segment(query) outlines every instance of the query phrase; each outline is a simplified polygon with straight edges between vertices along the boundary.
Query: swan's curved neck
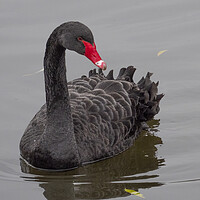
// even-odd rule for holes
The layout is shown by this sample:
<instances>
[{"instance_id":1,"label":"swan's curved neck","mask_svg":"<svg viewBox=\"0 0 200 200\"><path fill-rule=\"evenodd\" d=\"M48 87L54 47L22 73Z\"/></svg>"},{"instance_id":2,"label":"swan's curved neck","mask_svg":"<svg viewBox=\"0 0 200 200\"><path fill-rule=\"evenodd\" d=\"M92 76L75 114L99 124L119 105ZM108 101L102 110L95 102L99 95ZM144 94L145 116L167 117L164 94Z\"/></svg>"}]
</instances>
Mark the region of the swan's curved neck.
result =
<instances>
[{"instance_id":1,"label":"swan's curved neck","mask_svg":"<svg viewBox=\"0 0 200 200\"><path fill-rule=\"evenodd\" d=\"M65 56L65 49L59 45L57 43L53 36L51 36L47 43L44 61L44 69L45 87L46 93L47 115L47 119L45 128L43 136L43 140L48 144L46 147L48 152L52 152L55 157L52 162L56 162L51 165L55 165L60 162L56 161L56 159L62 157L63 159L63 163L58 165L63 165L63 168L68 167L74 167L79 165L79 155L77 147L76 139L75 139L73 123L71 113L70 103L67 85L66 75Z\"/></svg>"},{"instance_id":2,"label":"swan's curved neck","mask_svg":"<svg viewBox=\"0 0 200 200\"><path fill-rule=\"evenodd\" d=\"M68 93L66 76L65 55L65 49L57 44L54 40L53 42L51 36L47 43L44 61L44 66L45 86L46 94L47 110L50 112L53 104L58 101L64 101L67 103L69 103Z\"/></svg>"}]
</instances>

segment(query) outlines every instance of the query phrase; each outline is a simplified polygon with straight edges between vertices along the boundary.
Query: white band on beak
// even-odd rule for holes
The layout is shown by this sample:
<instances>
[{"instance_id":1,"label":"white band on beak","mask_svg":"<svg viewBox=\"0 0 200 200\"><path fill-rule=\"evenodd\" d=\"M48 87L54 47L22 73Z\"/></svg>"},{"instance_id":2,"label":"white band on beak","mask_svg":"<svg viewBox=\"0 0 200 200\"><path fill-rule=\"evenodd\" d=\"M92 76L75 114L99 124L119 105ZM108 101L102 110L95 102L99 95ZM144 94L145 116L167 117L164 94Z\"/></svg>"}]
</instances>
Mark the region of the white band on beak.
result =
<instances>
[{"instance_id":1,"label":"white band on beak","mask_svg":"<svg viewBox=\"0 0 200 200\"><path fill-rule=\"evenodd\" d=\"M99 61L94 64L103 70L106 70L107 66L105 62L103 60L99 60Z\"/></svg>"},{"instance_id":2,"label":"white band on beak","mask_svg":"<svg viewBox=\"0 0 200 200\"><path fill-rule=\"evenodd\" d=\"M103 65L101 64L104 63L104 61L103 60L99 60L99 61L95 63L95 65L99 66Z\"/></svg>"}]
</instances>

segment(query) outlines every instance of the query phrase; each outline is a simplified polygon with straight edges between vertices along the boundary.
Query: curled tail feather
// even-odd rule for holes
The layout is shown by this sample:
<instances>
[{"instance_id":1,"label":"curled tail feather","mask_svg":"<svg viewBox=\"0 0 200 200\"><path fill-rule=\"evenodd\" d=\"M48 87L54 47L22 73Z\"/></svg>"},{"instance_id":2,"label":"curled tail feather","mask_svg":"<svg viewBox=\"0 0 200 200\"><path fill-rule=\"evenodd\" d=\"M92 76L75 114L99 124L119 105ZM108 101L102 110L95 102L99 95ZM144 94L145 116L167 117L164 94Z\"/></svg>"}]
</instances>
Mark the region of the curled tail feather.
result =
<instances>
[{"instance_id":1,"label":"curled tail feather","mask_svg":"<svg viewBox=\"0 0 200 200\"><path fill-rule=\"evenodd\" d=\"M117 80L122 83L129 95L129 97L132 103L132 109L133 117L135 117L138 122L142 122L147 121L153 118L159 111L160 110L159 105L160 100L163 98L164 94L157 94L158 92L158 86L159 82L152 82L150 78L154 74L149 72L145 76L147 77L142 77L136 85L133 80L133 76L136 70L136 68L132 66L130 66L126 68L121 68L118 75L116 79ZM98 76L101 80L105 79L106 80L115 80L113 76L113 70L110 71L106 77L101 69L99 69L96 73L96 69L93 70L90 70L89 74L89 78L90 77ZM132 83L131 89L130 87L130 83Z\"/></svg>"}]
</instances>

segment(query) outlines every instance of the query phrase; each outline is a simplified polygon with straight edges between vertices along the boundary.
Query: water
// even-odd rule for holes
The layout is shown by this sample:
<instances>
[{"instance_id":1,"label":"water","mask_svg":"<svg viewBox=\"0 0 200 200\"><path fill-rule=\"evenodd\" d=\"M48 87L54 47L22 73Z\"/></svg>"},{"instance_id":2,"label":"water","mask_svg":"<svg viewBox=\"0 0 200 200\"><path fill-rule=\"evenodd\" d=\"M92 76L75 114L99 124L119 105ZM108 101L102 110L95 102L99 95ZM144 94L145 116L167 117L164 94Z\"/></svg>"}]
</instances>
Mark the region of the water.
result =
<instances>
[{"instance_id":1,"label":"water","mask_svg":"<svg viewBox=\"0 0 200 200\"><path fill-rule=\"evenodd\" d=\"M36 199L40 200L75 199L137 199L124 191L125 188L137 190L148 199L198 199L200 194L199 190L200 186L200 137L199 133L200 105L200 80L199 76L200 72L199 62L200 42L199 36L200 30L200 2L196 0L172 0L162 1L156 0L146 1L142 0L106 1L56 1L45 1L31 0L27 1L1 0L0 13L0 92L1 96L0 121L0 192L1 200L14 199ZM147 71L154 72L153 80L160 81L159 90L166 94L161 104L161 112L156 116L156 120L150 122L151 128L149 132L142 133L132 148L116 157L64 173L48 173L28 168L19 158L19 141L28 123L44 102L44 84L42 73L30 76L22 76L41 69L46 41L52 30L61 23L71 20L78 20L88 25L93 31L98 50L103 59L107 62L109 69L114 68L116 73L123 66L133 65L137 67L137 72L134 80L139 80ZM94 66L85 58L72 52L67 52L67 60L68 80L81 76ZM164 49L169 50L158 57L157 53Z\"/></svg>"}]
</instances>

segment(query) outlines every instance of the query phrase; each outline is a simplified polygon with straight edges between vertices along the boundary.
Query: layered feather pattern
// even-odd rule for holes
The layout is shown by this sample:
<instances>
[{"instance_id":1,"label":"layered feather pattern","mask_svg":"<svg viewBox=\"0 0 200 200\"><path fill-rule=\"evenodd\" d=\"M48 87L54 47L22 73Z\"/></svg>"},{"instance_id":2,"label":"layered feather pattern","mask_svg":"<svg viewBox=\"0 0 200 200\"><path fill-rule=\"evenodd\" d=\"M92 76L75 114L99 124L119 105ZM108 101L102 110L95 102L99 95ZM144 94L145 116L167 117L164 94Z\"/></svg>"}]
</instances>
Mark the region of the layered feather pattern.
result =
<instances>
[{"instance_id":1,"label":"layered feather pattern","mask_svg":"<svg viewBox=\"0 0 200 200\"><path fill-rule=\"evenodd\" d=\"M157 95L158 89L157 90L158 83L155 83L150 80L152 73L147 73L146 77L144 77L136 84L133 80L133 75L136 69L132 66L120 69L118 77L114 79L112 69L106 77L102 71L90 70L88 78L87 76L83 76L68 83L68 88L70 99L70 104L74 127L74 132L79 154L81 164L84 164L103 159L116 155L130 147L143 128L144 122L153 118L159 111L159 103L164 94ZM31 121L24 134L21 149L30 149L26 152L34 151L34 145L29 145L34 141L39 141L44 131L46 120L46 103Z\"/></svg>"},{"instance_id":2,"label":"layered feather pattern","mask_svg":"<svg viewBox=\"0 0 200 200\"><path fill-rule=\"evenodd\" d=\"M73 121L74 121L74 130L79 150L81 161L83 163L105 158L113 156L125 150L130 147L140 131L142 130L142 123L154 117L159 111L159 103L163 95L157 95L158 88L157 90L158 83L155 83L150 80L151 73L148 73L145 78L143 77L136 85L133 81L133 75L136 69L132 66L120 69L118 77L114 80L112 69L106 77L100 69L97 74L96 70L91 70L89 73L89 77L84 76L68 83Z\"/></svg>"}]
</instances>

